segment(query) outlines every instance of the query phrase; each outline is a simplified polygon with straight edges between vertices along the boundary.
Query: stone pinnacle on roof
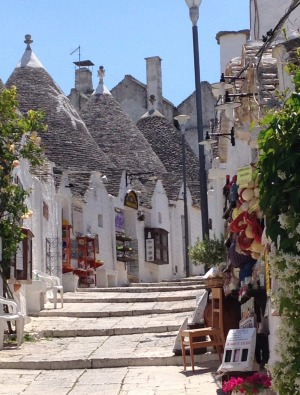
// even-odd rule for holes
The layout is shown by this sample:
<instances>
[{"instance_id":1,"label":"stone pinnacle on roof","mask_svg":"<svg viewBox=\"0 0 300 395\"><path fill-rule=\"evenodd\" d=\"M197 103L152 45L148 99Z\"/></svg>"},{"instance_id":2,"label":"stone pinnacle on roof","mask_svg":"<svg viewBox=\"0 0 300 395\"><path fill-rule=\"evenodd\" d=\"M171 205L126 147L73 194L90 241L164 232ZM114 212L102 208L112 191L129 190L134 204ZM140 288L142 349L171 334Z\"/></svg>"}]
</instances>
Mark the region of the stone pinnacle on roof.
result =
<instances>
[{"instance_id":1,"label":"stone pinnacle on roof","mask_svg":"<svg viewBox=\"0 0 300 395\"><path fill-rule=\"evenodd\" d=\"M31 35L30 34L26 34L25 37L24 43L28 44L27 45L27 48L25 49L31 50L30 44L34 41L31 39Z\"/></svg>"},{"instance_id":2,"label":"stone pinnacle on roof","mask_svg":"<svg viewBox=\"0 0 300 395\"><path fill-rule=\"evenodd\" d=\"M153 107L156 100L155 95L152 94L151 96L150 94L149 101Z\"/></svg>"},{"instance_id":3,"label":"stone pinnacle on roof","mask_svg":"<svg viewBox=\"0 0 300 395\"><path fill-rule=\"evenodd\" d=\"M157 100L154 94L152 94L149 96L149 100L148 100L151 105L151 108L140 118L143 118L155 115L156 116L163 117L163 116L156 108L156 102Z\"/></svg>"},{"instance_id":4,"label":"stone pinnacle on roof","mask_svg":"<svg viewBox=\"0 0 300 395\"><path fill-rule=\"evenodd\" d=\"M25 37L24 43L28 45L27 46L23 55L20 61L17 65L16 68L25 67L27 66L37 68L44 68L43 66L34 53L33 53L30 45L33 41L30 34L26 34Z\"/></svg>"},{"instance_id":5,"label":"stone pinnacle on roof","mask_svg":"<svg viewBox=\"0 0 300 395\"><path fill-rule=\"evenodd\" d=\"M104 84L104 82L105 70L103 66L100 66L98 71L97 74L99 78L99 83L94 93L96 95L109 94L109 95L111 94Z\"/></svg>"}]
</instances>

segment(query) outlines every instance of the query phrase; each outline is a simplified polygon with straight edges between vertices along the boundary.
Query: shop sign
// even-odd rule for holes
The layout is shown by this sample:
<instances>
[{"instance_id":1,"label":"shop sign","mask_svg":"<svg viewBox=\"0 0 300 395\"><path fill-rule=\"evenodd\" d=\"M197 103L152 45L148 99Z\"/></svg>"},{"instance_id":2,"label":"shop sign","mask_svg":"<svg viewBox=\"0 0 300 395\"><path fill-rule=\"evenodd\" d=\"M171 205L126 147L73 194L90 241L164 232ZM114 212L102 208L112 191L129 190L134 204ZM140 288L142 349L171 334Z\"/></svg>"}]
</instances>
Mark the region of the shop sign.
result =
<instances>
[{"instance_id":1,"label":"shop sign","mask_svg":"<svg viewBox=\"0 0 300 395\"><path fill-rule=\"evenodd\" d=\"M126 194L125 196L124 205L128 207L132 208L136 210L138 209L138 199L136 194L133 190L129 190Z\"/></svg>"},{"instance_id":2,"label":"shop sign","mask_svg":"<svg viewBox=\"0 0 300 395\"><path fill-rule=\"evenodd\" d=\"M153 262L155 257L154 250L154 239L152 233L151 235L151 231L146 231L145 250L145 260L149 262Z\"/></svg>"},{"instance_id":3,"label":"shop sign","mask_svg":"<svg viewBox=\"0 0 300 395\"><path fill-rule=\"evenodd\" d=\"M253 370L253 366L255 350L256 342L256 328L244 328L242 329L233 329L229 330L226 340L224 353L222 363L220 369L222 372L233 371L249 371Z\"/></svg>"},{"instance_id":4,"label":"shop sign","mask_svg":"<svg viewBox=\"0 0 300 395\"><path fill-rule=\"evenodd\" d=\"M247 167L239 168L237 171L237 183L239 186L239 188L246 188L248 184L252 179L252 167L250 166L245 166Z\"/></svg>"}]
</instances>

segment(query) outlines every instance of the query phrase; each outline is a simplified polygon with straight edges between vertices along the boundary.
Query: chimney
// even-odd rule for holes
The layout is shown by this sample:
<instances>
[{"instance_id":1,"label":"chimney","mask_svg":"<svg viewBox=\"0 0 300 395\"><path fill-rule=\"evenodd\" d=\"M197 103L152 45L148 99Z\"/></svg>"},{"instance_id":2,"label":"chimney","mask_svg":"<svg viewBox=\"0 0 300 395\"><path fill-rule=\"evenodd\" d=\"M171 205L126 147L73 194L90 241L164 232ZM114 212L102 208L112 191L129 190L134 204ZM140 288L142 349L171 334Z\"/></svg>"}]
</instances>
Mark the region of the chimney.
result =
<instances>
[{"instance_id":1,"label":"chimney","mask_svg":"<svg viewBox=\"0 0 300 395\"><path fill-rule=\"evenodd\" d=\"M75 70L75 89L85 94L89 94L93 92L92 74L91 70L85 67L82 67Z\"/></svg>"},{"instance_id":2,"label":"chimney","mask_svg":"<svg viewBox=\"0 0 300 395\"><path fill-rule=\"evenodd\" d=\"M151 109L157 110L163 114L162 103L162 77L161 62L161 58L157 56L145 58L146 62L147 86L147 96L148 110L151 105ZM153 103L154 109L149 102L150 96L154 96L156 100L154 104Z\"/></svg>"},{"instance_id":3,"label":"chimney","mask_svg":"<svg viewBox=\"0 0 300 395\"><path fill-rule=\"evenodd\" d=\"M230 60L236 57L240 57L242 54L242 47L246 42L249 37L250 32L247 28L246 30L234 31L222 31L216 34L216 39L220 47L220 74L224 72Z\"/></svg>"}]
</instances>

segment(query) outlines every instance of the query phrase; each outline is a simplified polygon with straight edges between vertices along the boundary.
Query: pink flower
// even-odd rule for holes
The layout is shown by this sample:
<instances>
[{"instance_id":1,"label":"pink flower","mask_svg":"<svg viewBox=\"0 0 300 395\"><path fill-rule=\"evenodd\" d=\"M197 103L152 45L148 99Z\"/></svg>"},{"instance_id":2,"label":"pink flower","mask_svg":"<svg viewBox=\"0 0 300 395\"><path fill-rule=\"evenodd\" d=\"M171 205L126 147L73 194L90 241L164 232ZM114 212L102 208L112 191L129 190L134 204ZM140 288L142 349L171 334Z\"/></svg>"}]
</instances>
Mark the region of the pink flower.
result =
<instances>
[{"instance_id":1,"label":"pink flower","mask_svg":"<svg viewBox=\"0 0 300 395\"><path fill-rule=\"evenodd\" d=\"M257 372L252 375L245 378L237 377L231 377L229 381L224 382L222 388L224 392L239 392L246 395L259 394L260 391L271 386L271 380L269 376Z\"/></svg>"}]
</instances>

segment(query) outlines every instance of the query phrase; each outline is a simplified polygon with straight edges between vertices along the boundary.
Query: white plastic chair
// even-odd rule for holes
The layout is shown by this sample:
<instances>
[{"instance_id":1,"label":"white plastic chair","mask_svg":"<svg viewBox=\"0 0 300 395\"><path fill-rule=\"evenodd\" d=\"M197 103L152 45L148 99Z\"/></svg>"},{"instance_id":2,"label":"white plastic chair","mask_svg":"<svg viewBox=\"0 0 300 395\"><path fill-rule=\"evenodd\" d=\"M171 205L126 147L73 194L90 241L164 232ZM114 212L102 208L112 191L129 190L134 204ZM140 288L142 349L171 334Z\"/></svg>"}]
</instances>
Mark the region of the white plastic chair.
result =
<instances>
[{"instance_id":1,"label":"white plastic chair","mask_svg":"<svg viewBox=\"0 0 300 395\"><path fill-rule=\"evenodd\" d=\"M14 301L0 296L0 350L3 350L4 333L7 326L7 322L15 322L16 331L17 335L17 345L18 347L22 344L24 331L25 320L24 315L19 310L17 303ZM8 306L8 312L6 313L3 308L4 304Z\"/></svg>"},{"instance_id":2,"label":"white plastic chair","mask_svg":"<svg viewBox=\"0 0 300 395\"><path fill-rule=\"evenodd\" d=\"M44 281L46 285L46 289L47 291L51 291L53 296L53 301L54 307L56 310L57 306L57 294L59 293L60 295L61 307L63 307L63 287L60 282L60 278L56 276L49 275L40 271L36 270L33 271L33 272L39 280Z\"/></svg>"}]
</instances>

